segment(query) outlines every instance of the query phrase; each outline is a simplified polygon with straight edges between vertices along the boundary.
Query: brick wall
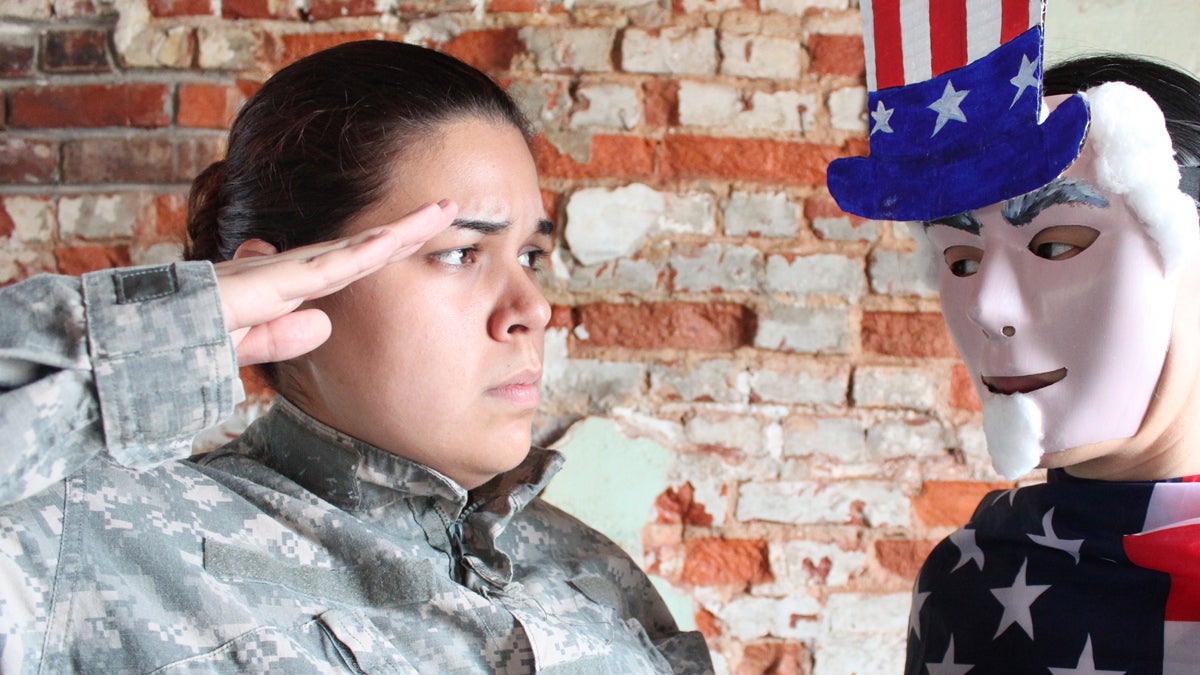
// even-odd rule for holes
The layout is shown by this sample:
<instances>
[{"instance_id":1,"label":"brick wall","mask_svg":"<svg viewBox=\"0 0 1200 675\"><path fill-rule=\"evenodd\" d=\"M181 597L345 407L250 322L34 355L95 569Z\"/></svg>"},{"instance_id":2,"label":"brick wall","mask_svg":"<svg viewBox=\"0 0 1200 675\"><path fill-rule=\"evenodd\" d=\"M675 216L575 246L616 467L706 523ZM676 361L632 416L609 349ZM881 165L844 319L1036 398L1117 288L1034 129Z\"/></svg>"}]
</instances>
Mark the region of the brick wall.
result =
<instances>
[{"instance_id":1,"label":"brick wall","mask_svg":"<svg viewBox=\"0 0 1200 675\"><path fill-rule=\"evenodd\" d=\"M935 295L923 282L904 226L849 217L838 210L822 184L829 159L866 150L860 24L855 0L573 0L445 0L5 0L0 5L0 80L4 113L0 139L0 284L45 271L73 274L110 265L157 262L178 257L187 181L223 151L223 131L240 104L270 72L304 54L346 40L375 36L439 47L492 73L515 95L542 131L534 146L549 210L564 228L546 289L556 309L548 339L547 402L538 433L551 441L581 418L606 415L633 437L655 437L674 461L642 532L645 565L691 601L691 619L706 633L722 673L802 673L897 672L911 582L921 559L936 540L964 521L981 494L996 484L983 451L977 401L941 321Z\"/></svg>"}]
</instances>

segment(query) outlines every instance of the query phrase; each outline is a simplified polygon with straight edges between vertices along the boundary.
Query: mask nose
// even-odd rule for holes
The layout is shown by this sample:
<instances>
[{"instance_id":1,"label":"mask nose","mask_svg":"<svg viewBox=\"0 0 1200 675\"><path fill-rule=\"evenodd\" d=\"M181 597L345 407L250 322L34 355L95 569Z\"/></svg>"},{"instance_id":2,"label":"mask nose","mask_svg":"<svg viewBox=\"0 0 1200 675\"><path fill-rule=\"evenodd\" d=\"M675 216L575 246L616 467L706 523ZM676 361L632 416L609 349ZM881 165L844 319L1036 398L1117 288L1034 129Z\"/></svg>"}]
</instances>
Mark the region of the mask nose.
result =
<instances>
[{"instance_id":1,"label":"mask nose","mask_svg":"<svg viewBox=\"0 0 1200 675\"><path fill-rule=\"evenodd\" d=\"M1019 277L1010 259L1003 255L990 255L984 257L977 272L977 286L968 314L969 319L980 329L988 340L999 340L1015 337L1027 316Z\"/></svg>"}]
</instances>

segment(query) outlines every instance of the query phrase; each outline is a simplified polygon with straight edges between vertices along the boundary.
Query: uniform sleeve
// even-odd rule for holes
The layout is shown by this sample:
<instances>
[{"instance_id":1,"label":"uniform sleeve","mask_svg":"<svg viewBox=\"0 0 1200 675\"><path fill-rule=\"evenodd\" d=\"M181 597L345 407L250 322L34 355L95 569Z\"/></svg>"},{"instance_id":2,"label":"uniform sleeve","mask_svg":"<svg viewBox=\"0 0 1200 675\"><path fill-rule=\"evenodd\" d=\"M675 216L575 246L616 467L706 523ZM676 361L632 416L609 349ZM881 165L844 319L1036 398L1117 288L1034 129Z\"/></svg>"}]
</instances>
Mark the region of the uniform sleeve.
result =
<instances>
[{"instance_id":1,"label":"uniform sleeve","mask_svg":"<svg viewBox=\"0 0 1200 675\"><path fill-rule=\"evenodd\" d=\"M189 456L193 435L227 417L243 395L234 350L224 326L214 270L207 262L107 270L74 277L43 275L0 290L0 448L0 504L20 500L69 475L102 451L124 466L141 469Z\"/></svg>"}]
</instances>

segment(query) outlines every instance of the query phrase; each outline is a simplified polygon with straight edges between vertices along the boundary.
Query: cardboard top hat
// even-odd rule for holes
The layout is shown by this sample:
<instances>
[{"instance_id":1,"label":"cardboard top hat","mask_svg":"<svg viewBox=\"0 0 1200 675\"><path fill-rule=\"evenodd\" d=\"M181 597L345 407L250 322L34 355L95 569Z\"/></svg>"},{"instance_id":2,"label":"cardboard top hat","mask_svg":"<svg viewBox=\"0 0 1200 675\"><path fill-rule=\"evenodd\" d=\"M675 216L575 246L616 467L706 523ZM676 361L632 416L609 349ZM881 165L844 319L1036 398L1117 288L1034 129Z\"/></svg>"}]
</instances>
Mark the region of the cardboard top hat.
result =
<instances>
[{"instance_id":1,"label":"cardboard top hat","mask_svg":"<svg viewBox=\"0 0 1200 675\"><path fill-rule=\"evenodd\" d=\"M956 215L1029 192L1057 178L1077 157L1088 126L1088 109L1081 95L1068 98L1042 120L1042 69L1044 0L860 0L867 68L870 156L836 159L826 172L829 190L843 211L874 219L926 221Z\"/></svg>"}]
</instances>

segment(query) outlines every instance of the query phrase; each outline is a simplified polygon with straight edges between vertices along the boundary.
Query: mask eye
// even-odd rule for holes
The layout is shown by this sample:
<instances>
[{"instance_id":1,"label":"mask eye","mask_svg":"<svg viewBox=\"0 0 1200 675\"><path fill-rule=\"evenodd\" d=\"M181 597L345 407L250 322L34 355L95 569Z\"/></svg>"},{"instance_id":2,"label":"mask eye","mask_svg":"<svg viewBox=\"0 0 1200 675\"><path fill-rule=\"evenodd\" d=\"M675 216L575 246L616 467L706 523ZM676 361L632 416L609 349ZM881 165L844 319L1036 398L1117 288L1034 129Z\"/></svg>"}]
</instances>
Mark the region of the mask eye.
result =
<instances>
[{"instance_id":1,"label":"mask eye","mask_svg":"<svg viewBox=\"0 0 1200 675\"><path fill-rule=\"evenodd\" d=\"M951 273L958 277L968 277L974 275L978 270L984 252L976 247L960 245L947 248L944 252L944 259Z\"/></svg>"},{"instance_id":2,"label":"mask eye","mask_svg":"<svg viewBox=\"0 0 1200 675\"><path fill-rule=\"evenodd\" d=\"M1087 249L1098 237L1100 232L1090 227L1079 225L1048 226L1041 230L1033 237L1028 246L1029 250L1038 257L1049 260L1058 261L1070 259Z\"/></svg>"}]
</instances>

